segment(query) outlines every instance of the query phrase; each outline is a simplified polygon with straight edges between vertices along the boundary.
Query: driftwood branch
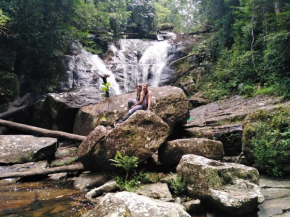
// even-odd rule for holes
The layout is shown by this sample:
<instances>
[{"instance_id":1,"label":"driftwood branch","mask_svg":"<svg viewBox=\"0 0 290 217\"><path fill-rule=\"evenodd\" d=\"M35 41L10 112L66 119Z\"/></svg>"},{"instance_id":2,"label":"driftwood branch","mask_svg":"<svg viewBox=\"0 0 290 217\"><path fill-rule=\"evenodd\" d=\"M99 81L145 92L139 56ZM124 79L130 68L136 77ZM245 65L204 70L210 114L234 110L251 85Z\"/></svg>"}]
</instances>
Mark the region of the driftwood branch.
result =
<instances>
[{"instance_id":1,"label":"driftwood branch","mask_svg":"<svg viewBox=\"0 0 290 217\"><path fill-rule=\"evenodd\" d=\"M169 66L175 64L177 62L187 58L191 56L194 56L196 54L190 54L186 56L178 59L177 60L170 62L172 63L166 64Z\"/></svg>"},{"instance_id":2,"label":"driftwood branch","mask_svg":"<svg viewBox=\"0 0 290 217\"><path fill-rule=\"evenodd\" d=\"M243 155L243 152L241 152L239 156L238 157L238 158L235 163L239 163L240 160Z\"/></svg>"},{"instance_id":3,"label":"driftwood branch","mask_svg":"<svg viewBox=\"0 0 290 217\"><path fill-rule=\"evenodd\" d=\"M57 173L68 172L72 172L85 170L82 164L74 164L76 165L72 165L66 166L56 167L44 169L34 169L22 172L10 172L2 174L0 174L0 179L15 178L25 177L41 175L45 175Z\"/></svg>"},{"instance_id":4,"label":"driftwood branch","mask_svg":"<svg viewBox=\"0 0 290 217\"><path fill-rule=\"evenodd\" d=\"M13 110L12 110L6 112L0 113L0 119L8 119L24 111L25 111L28 106L28 104L24 105Z\"/></svg>"},{"instance_id":5,"label":"driftwood branch","mask_svg":"<svg viewBox=\"0 0 290 217\"><path fill-rule=\"evenodd\" d=\"M60 131L49 130L41 128L31 126L17 123L0 119L0 126L2 126L17 129L17 130L29 133L37 134L49 137L67 139L77 141L82 141L87 137L74 134L72 134Z\"/></svg>"},{"instance_id":6,"label":"driftwood branch","mask_svg":"<svg viewBox=\"0 0 290 217\"><path fill-rule=\"evenodd\" d=\"M16 100L10 104L7 111L2 113L0 113L0 119L8 119L26 110L28 106L29 106L28 101L31 95L32 94L28 93L20 99Z\"/></svg>"}]
</instances>

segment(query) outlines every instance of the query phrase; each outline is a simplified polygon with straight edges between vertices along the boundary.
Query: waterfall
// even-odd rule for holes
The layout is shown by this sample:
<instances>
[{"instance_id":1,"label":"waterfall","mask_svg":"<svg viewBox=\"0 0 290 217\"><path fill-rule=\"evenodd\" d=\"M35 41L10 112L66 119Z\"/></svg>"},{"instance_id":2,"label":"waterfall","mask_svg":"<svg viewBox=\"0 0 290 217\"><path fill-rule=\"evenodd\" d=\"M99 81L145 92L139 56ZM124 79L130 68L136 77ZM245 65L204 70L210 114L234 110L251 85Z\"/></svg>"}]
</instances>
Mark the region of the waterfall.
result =
<instances>
[{"instance_id":1,"label":"waterfall","mask_svg":"<svg viewBox=\"0 0 290 217\"><path fill-rule=\"evenodd\" d=\"M98 56L87 51L79 44L74 44L72 51L73 55L66 55L63 59L63 65L64 75L59 84L59 91L68 91L73 88L88 87L94 87L101 90L102 82L100 75L109 75L107 82L111 83L110 90L110 95L117 95L130 92L135 90L136 84L148 83L149 86L161 86L170 82L175 75L175 72L167 66L167 63L175 57L175 48L169 40L159 41L135 39L121 39L115 44L111 44L104 61ZM168 36L174 39L175 35L174 33L169 33Z\"/></svg>"},{"instance_id":2,"label":"waterfall","mask_svg":"<svg viewBox=\"0 0 290 217\"><path fill-rule=\"evenodd\" d=\"M92 58L93 63L94 63L91 68L92 71L96 71L99 75L109 75L108 79L107 77L107 82L110 83L110 91L112 95L117 95L121 94L120 87L119 89L119 85L116 81L115 76L111 71L107 69L105 63L100 59L98 55L93 55ZM99 81L99 87L102 86L102 82L100 78Z\"/></svg>"},{"instance_id":3,"label":"waterfall","mask_svg":"<svg viewBox=\"0 0 290 217\"><path fill-rule=\"evenodd\" d=\"M116 79L120 86L121 91L125 93L131 91L135 89L136 84L141 83L148 83L149 86L160 86L160 82L162 75L166 70L165 69L168 62L169 56L170 51L172 50L172 46L169 40L159 41L152 41L136 39L122 39L118 42L117 46L113 44L109 47L110 52L109 53L113 56L110 61L106 62L107 67L113 72L116 77Z\"/></svg>"}]
</instances>

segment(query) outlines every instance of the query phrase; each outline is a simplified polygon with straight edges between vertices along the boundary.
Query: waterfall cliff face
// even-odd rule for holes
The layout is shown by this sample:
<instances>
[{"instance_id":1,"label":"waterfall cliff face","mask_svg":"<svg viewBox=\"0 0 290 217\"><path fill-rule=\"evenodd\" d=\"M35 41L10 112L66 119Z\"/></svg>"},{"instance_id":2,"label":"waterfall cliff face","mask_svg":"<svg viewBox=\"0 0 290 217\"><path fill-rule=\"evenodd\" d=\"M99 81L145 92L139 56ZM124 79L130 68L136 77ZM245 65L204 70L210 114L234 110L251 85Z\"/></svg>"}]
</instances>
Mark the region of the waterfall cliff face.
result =
<instances>
[{"instance_id":1,"label":"waterfall cliff face","mask_svg":"<svg viewBox=\"0 0 290 217\"><path fill-rule=\"evenodd\" d=\"M110 91L111 95L116 95L133 91L135 88L136 84L148 83L149 86L161 86L170 82L175 76L175 72L166 65L176 57L176 46L172 45L169 40L159 41L154 41L135 39L121 39L115 44L110 44L107 56L105 57L106 61L104 61L97 56L88 52L79 45L75 45L72 49L73 55L65 56L63 59L63 78L59 85L59 91L67 91L72 88L77 88L85 86L89 86L101 89L102 80L99 75L110 75L107 81L111 84Z\"/></svg>"}]
</instances>

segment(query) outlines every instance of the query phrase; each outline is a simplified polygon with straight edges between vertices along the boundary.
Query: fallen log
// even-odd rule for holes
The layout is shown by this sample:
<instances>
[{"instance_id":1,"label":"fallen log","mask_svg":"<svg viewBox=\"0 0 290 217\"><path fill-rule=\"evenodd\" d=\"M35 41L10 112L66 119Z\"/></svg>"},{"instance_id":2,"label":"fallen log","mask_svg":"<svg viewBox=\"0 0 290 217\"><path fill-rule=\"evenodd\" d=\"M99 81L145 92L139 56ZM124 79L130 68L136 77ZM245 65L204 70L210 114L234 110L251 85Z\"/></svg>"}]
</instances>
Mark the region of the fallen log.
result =
<instances>
[{"instance_id":1,"label":"fallen log","mask_svg":"<svg viewBox=\"0 0 290 217\"><path fill-rule=\"evenodd\" d=\"M12 110L6 112L0 113L0 119L8 119L24 111L25 111L28 106L28 104L24 105L13 110Z\"/></svg>"},{"instance_id":2,"label":"fallen log","mask_svg":"<svg viewBox=\"0 0 290 217\"><path fill-rule=\"evenodd\" d=\"M169 63L170 64L166 64L169 66L177 62L187 58L191 56L194 56L196 54L190 54L186 56L178 59Z\"/></svg>"},{"instance_id":3,"label":"fallen log","mask_svg":"<svg viewBox=\"0 0 290 217\"><path fill-rule=\"evenodd\" d=\"M28 171L20 172L10 172L2 174L0 174L0 179L15 178L25 177L41 175L46 175L56 173L68 172L83 171L84 169L83 165L81 164L74 164L76 165L72 165L66 166L56 167L44 169L33 169Z\"/></svg>"},{"instance_id":4,"label":"fallen log","mask_svg":"<svg viewBox=\"0 0 290 217\"><path fill-rule=\"evenodd\" d=\"M8 110L6 112L0 113L0 119L7 119L11 118L16 115L26 110L29 105L28 101L29 101L31 95L32 94L28 93L25 95L20 99L16 100L9 104Z\"/></svg>"},{"instance_id":5,"label":"fallen log","mask_svg":"<svg viewBox=\"0 0 290 217\"><path fill-rule=\"evenodd\" d=\"M17 123L0 119L0 126L2 126L17 129L17 130L29 133L37 134L49 137L67 139L77 141L82 141L87 137L74 134L72 134L60 131L49 130L41 128L31 126Z\"/></svg>"}]
</instances>

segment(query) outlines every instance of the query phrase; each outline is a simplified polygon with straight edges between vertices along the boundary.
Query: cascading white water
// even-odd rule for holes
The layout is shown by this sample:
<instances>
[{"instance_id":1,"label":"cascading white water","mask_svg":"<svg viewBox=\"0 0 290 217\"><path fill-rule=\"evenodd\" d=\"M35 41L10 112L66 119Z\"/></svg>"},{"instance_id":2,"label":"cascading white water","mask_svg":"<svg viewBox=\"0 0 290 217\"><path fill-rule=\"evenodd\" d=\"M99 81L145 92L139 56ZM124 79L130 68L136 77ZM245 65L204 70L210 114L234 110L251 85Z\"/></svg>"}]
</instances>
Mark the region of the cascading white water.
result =
<instances>
[{"instance_id":1,"label":"cascading white water","mask_svg":"<svg viewBox=\"0 0 290 217\"><path fill-rule=\"evenodd\" d=\"M171 48L171 43L167 40L159 42L160 41L149 41L137 39L121 39L119 42L119 50L115 45L111 45L109 49L114 56L113 56L112 60L107 62L107 67L115 74L117 81L120 85L120 89L124 92L129 92L135 89L136 84L141 83L148 83L149 86L159 86L162 72L168 61L168 55Z\"/></svg>"},{"instance_id":2,"label":"cascading white water","mask_svg":"<svg viewBox=\"0 0 290 217\"><path fill-rule=\"evenodd\" d=\"M102 84L102 80L99 76L108 75L107 81L111 84L110 91L111 96L130 92L135 90L136 84L146 83L150 86L159 86L168 83L174 73L166 66L170 58L174 56L172 46L169 40L160 41L133 39L120 39L117 45L110 45L108 54L105 59L107 60L106 63L96 55L94 55L82 48L81 44L76 44L73 50L74 56L65 56L63 59L65 74L64 79L59 84L59 91L67 91L72 88L87 87L91 86L101 90ZM174 38L174 32L169 36Z\"/></svg>"},{"instance_id":3,"label":"cascading white water","mask_svg":"<svg viewBox=\"0 0 290 217\"><path fill-rule=\"evenodd\" d=\"M142 57L139 61L139 69L142 73L139 79L138 80L142 83L147 83L151 86L158 86L160 79L161 73L164 67L167 63L168 51L171 45L170 45L168 41L164 41L160 42L155 43L145 51Z\"/></svg>"},{"instance_id":4,"label":"cascading white water","mask_svg":"<svg viewBox=\"0 0 290 217\"><path fill-rule=\"evenodd\" d=\"M107 82L110 83L110 91L113 95L117 95L121 94L121 92L119 86L119 85L116 81L115 76L111 71L107 69L105 63L100 59L98 55L93 55L92 58L93 63L94 63L91 68L92 71L96 71L99 75L109 75L108 79L107 77ZM99 88L102 84L102 82L100 78L99 81Z\"/></svg>"}]
</instances>

